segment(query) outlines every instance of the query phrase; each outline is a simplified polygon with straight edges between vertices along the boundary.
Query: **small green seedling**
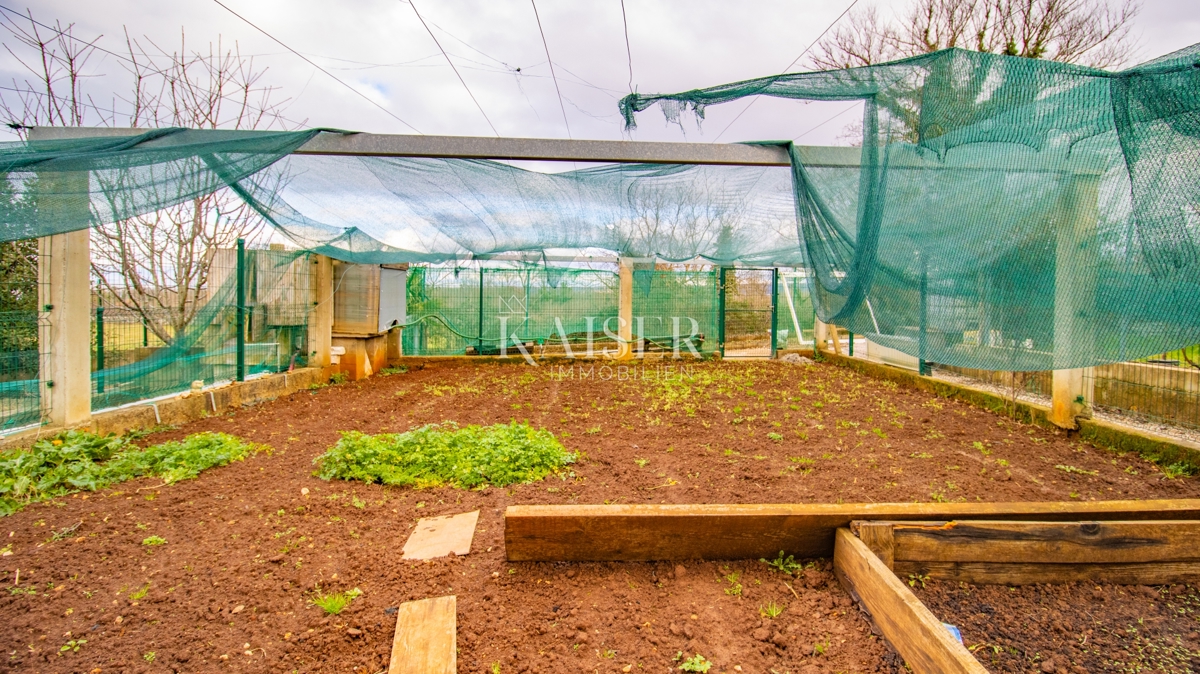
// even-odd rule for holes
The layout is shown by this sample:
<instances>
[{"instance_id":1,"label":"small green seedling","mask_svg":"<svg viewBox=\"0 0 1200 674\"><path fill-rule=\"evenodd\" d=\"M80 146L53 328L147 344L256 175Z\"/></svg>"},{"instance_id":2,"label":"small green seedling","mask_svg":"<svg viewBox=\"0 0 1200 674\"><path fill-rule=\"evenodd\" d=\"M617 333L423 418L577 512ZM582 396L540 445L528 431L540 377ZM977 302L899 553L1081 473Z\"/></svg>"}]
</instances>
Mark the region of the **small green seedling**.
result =
<instances>
[{"instance_id":1,"label":"small green seedling","mask_svg":"<svg viewBox=\"0 0 1200 674\"><path fill-rule=\"evenodd\" d=\"M784 611L784 607L772 601L764 606L760 605L760 614L769 619L773 619L779 616Z\"/></svg>"},{"instance_id":2,"label":"small green seedling","mask_svg":"<svg viewBox=\"0 0 1200 674\"><path fill-rule=\"evenodd\" d=\"M153 662L156 657L156 653L153 651L148 651L143 655L143 659L147 662Z\"/></svg>"},{"instance_id":3,"label":"small green seedling","mask_svg":"<svg viewBox=\"0 0 1200 674\"><path fill-rule=\"evenodd\" d=\"M310 601L310 603L321 608L326 614L336 615L343 611L353 600L362 594L361 590L355 588L344 592L336 593L328 593L322 594L318 592Z\"/></svg>"},{"instance_id":4,"label":"small green seedling","mask_svg":"<svg viewBox=\"0 0 1200 674\"><path fill-rule=\"evenodd\" d=\"M740 573L735 571L723 577L731 585L724 590L727 595L734 596L740 596L742 592L742 585L739 581L740 577Z\"/></svg>"},{"instance_id":5,"label":"small green seedling","mask_svg":"<svg viewBox=\"0 0 1200 674\"><path fill-rule=\"evenodd\" d=\"M87 643L87 639L81 639L77 640L71 640L62 646L60 648L60 654L68 652L79 652L80 648Z\"/></svg>"},{"instance_id":6,"label":"small green seedling","mask_svg":"<svg viewBox=\"0 0 1200 674\"><path fill-rule=\"evenodd\" d=\"M152 584L148 583L142 587L129 595L132 601L139 601L147 595L151 585Z\"/></svg>"},{"instance_id":7,"label":"small green seedling","mask_svg":"<svg viewBox=\"0 0 1200 674\"><path fill-rule=\"evenodd\" d=\"M167 540L163 538L156 535L153 535L143 539L142 544L145 546L150 546L150 547L163 545L167 543Z\"/></svg>"},{"instance_id":8,"label":"small green seedling","mask_svg":"<svg viewBox=\"0 0 1200 674\"><path fill-rule=\"evenodd\" d=\"M679 668L681 671L690 672L707 673L713 664L703 656L697 653L693 657L683 660Z\"/></svg>"},{"instance_id":9,"label":"small green seedling","mask_svg":"<svg viewBox=\"0 0 1200 674\"><path fill-rule=\"evenodd\" d=\"M774 560L760 559L761 562L778 571L791 575L802 571L804 567L802 563L796 562L793 555L788 555L785 559L783 550L781 550L778 557Z\"/></svg>"}]
</instances>

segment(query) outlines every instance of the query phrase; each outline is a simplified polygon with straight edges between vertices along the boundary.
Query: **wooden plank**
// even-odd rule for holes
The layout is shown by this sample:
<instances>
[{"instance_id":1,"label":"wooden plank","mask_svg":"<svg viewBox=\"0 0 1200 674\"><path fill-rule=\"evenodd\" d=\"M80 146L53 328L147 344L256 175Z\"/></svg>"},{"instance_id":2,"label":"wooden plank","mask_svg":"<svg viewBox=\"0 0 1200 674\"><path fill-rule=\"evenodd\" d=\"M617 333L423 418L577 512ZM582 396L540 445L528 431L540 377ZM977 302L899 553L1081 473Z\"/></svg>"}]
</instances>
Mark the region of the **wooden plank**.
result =
<instances>
[{"instance_id":1,"label":"wooden plank","mask_svg":"<svg viewBox=\"0 0 1200 674\"><path fill-rule=\"evenodd\" d=\"M895 559L904 561L1079 564L1200 561L1200 521L1151 521L1083 522L1024 522L970 521L964 522L895 524L893 536Z\"/></svg>"},{"instance_id":2,"label":"wooden plank","mask_svg":"<svg viewBox=\"0 0 1200 674\"><path fill-rule=\"evenodd\" d=\"M920 601L904 583L899 580L867 546L846 528L839 528L836 533L834 556L834 572L847 590L862 603L884 636L917 674L986 674L986 670L972 655Z\"/></svg>"},{"instance_id":3,"label":"wooden plank","mask_svg":"<svg viewBox=\"0 0 1200 674\"><path fill-rule=\"evenodd\" d=\"M397 622L388 674L456 674L456 595L402 603L397 612Z\"/></svg>"},{"instance_id":4,"label":"wooden plank","mask_svg":"<svg viewBox=\"0 0 1200 674\"><path fill-rule=\"evenodd\" d=\"M965 562L931 562L895 561L894 570L898 576L907 578L911 575L920 575L932 578L981 584L1016 585L1083 582L1129 585L1159 585L1200 581L1200 562L1160 562L1140 564L1076 564Z\"/></svg>"},{"instance_id":5,"label":"wooden plank","mask_svg":"<svg viewBox=\"0 0 1200 674\"><path fill-rule=\"evenodd\" d=\"M851 529L860 539L889 569L893 568L895 557L894 524L885 522L854 522Z\"/></svg>"},{"instance_id":6,"label":"wooden plank","mask_svg":"<svg viewBox=\"0 0 1200 674\"><path fill-rule=\"evenodd\" d=\"M773 558L782 550L800 557L829 557L833 552L834 531L856 520L895 520L914 521L976 519L1058 521L1101 520L1161 520L1200 519L1200 499L1094 502L841 504L703 505L628 505L508 506L505 519L506 556L513 561L639 561L689 559L740 559Z\"/></svg>"},{"instance_id":7,"label":"wooden plank","mask_svg":"<svg viewBox=\"0 0 1200 674\"><path fill-rule=\"evenodd\" d=\"M403 547L403 559L423 560L448 556L451 552L459 556L469 554L480 511L476 510L467 513L429 518L421 518Z\"/></svg>"}]
</instances>

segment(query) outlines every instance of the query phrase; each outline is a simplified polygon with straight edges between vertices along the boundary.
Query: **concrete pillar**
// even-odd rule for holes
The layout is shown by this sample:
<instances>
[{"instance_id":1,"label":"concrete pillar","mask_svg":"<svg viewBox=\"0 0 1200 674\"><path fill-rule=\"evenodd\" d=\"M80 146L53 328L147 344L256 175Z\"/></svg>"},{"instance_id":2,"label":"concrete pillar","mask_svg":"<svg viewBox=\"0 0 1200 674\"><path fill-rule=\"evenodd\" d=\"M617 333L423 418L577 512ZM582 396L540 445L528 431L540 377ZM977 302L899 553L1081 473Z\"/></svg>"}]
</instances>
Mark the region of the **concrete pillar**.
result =
<instances>
[{"instance_id":1,"label":"concrete pillar","mask_svg":"<svg viewBox=\"0 0 1200 674\"><path fill-rule=\"evenodd\" d=\"M619 278L618 333L620 342L616 356L618 360L628 360L633 358L632 328L633 310L633 260L621 256L618 263Z\"/></svg>"},{"instance_id":2,"label":"concrete pillar","mask_svg":"<svg viewBox=\"0 0 1200 674\"><path fill-rule=\"evenodd\" d=\"M1055 364L1067 362L1071 354L1094 353L1095 292L1099 243L1096 238L1099 175L1076 175L1066 189L1054 216L1057 227L1055 280L1054 349ZM1083 413L1088 396L1084 389L1085 369L1054 369L1052 380L1052 406L1050 418L1054 424L1067 429L1077 428L1076 418Z\"/></svg>"},{"instance_id":3,"label":"concrete pillar","mask_svg":"<svg viewBox=\"0 0 1200 674\"><path fill-rule=\"evenodd\" d=\"M814 318L814 352L825 350L827 335L827 325L818 318Z\"/></svg>"},{"instance_id":4,"label":"concrete pillar","mask_svg":"<svg viewBox=\"0 0 1200 674\"><path fill-rule=\"evenodd\" d=\"M326 367L331 364L330 356L334 311L334 292L332 259L326 256L313 254L311 258L312 267L310 277L312 291L311 295L313 306L309 316L308 333L309 366Z\"/></svg>"},{"instance_id":5,"label":"concrete pillar","mask_svg":"<svg viewBox=\"0 0 1200 674\"><path fill-rule=\"evenodd\" d=\"M53 427L76 427L91 422L91 343L90 230L77 231L39 238L39 305L47 318L40 333L43 355L41 365L41 391L45 415Z\"/></svg>"}]
</instances>

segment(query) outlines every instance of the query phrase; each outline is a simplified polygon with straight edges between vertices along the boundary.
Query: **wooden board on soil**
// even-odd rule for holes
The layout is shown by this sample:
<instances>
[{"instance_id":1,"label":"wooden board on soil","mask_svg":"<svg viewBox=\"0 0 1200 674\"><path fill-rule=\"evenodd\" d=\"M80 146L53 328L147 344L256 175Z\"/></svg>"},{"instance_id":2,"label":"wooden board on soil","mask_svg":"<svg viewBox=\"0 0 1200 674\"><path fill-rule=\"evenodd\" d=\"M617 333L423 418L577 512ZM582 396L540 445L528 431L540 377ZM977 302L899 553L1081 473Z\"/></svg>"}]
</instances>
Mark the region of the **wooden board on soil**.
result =
<instances>
[{"instance_id":1,"label":"wooden board on soil","mask_svg":"<svg viewBox=\"0 0 1200 674\"><path fill-rule=\"evenodd\" d=\"M457 670L456 655L456 597L452 595L402 603L398 608L396 626L388 674L455 674Z\"/></svg>"},{"instance_id":2,"label":"wooden board on soil","mask_svg":"<svg viewBox=\"0 0 1200 674\"><path fill-rule=\"evenodd\" d=\"M470 512L447 516L420 519L403 547L403 559L420 560L444 557L452 553L459 556L469 554L480 511L475 510Z\"/></svg>"},{"instance_id":3,"label":"wooden board on soil","mask_svg":"<svg viewBox=\"0 0 1200 674\"><path fill-rule=\"evenodd\" d=\"M1138 501L1018 503L909 503L758 505L648 505L510 506L505 513L505 546L509 561L637 561L683 559L751 559L773 557L781 550L799 557L827 557L832 554L834 531L856 520L992 519L1081 520L1200 519L1200 499L1161 501Z\"/></svg>"}]
</instances>

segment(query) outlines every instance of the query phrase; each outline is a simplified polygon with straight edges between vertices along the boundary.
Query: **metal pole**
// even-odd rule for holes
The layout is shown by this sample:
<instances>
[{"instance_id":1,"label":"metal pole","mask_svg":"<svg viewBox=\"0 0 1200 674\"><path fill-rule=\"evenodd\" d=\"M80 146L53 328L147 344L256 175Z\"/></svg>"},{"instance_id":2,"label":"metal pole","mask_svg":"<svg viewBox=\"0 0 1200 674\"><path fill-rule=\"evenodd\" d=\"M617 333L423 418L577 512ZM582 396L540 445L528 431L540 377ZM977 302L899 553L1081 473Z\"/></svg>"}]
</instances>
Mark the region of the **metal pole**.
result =
<instances>
[{"instance_id":1,"label":"metal pole","mask_svg":"<svg viewBox=\"0 0 1200 674\"><path fill-rule=\"evenodd\" d=\"M777 356L777 336L778 292L779 272L778 268L772 268L771 299L771 323L770 328L771 346L770 357L774 360Z\"/></svg>"},{"instance_id":2,"label":"metal pole","mask_svg":"<svg viewBox=\"0 0 1200 674\"><path fill-rule=\"evenodd\" d=\"M105 367L105 360L104 342L105 338L104 329L104 307L99 305L96 309L96 369L98 373L103 371ZM97 377L97 393L104 393L104 376L102 374Z\"/></svg>"},{"instance_id":3,"label":"metal pole","mask_svg":"<svg viewBox=\"0 0 1200 674\"><path fill-rule=\"evenodd\" d=\"M142 324L143 347L148 347L148 326L147 321L145 316L143 315L141 320Z\"/></svg>"},{"instance_id":4,"label":"metal pole","mask_svg":"<svg viewBox=\"0 0 1200 674\"><path fill-rule=\"evenodd\" d=\"M926 336L927 326L927 263L922 256L922 272L919 289L919 338L918 351L919 363L919 375L930 375L930 369L926 361L926 346L927 340Z\"/></svg>"},{"instance_id":5,"label":"metal pole","mask_svg":"<svg viewBox=\"0 0 1200 674\"><path fill-rule=\"evenodd\" d=\"M236 381L245 381L245 240L238 238L237 243L236 268L236 328L237 332L236 343L236 370L235 375Z\"/></svg>"},{"instance_id":6,"label":"metal pole","mask_svg":"<svg viewBox=\"0 0 1200 674\"><path fill-rule=\"evenodd\" d=\"M848 331L849 339L849 348L848 353L850 357L854 357L854 339L855 339L853 331Z\"/></svg>"},{"instance_id":7,"label":"metal pole","mask_svg":"<svg viewBox=\"0 0 1200 674\"><path fill-rule=\"evenodd\" d=\"M724 267L719 268L719 275L717 288L718 294L718 347L721 358L725 357L725 332L726 328L725 317L725 312L726 300L725 296L726 274L727 269Z\"/></svg>"},{"instance_id":8,"label":"metal pole","mask_svg":"<svg viewBox=\"0 0 1200 674\"><path fill-rule=\"evenodd\" d=\"M484 274L485 270L482 266L479 270L478 305L477 334L477 350L476 355L482 355L484 320ZM502 335L502 341L506 340L507 335Z\"/></svg>"}]
</instances>

